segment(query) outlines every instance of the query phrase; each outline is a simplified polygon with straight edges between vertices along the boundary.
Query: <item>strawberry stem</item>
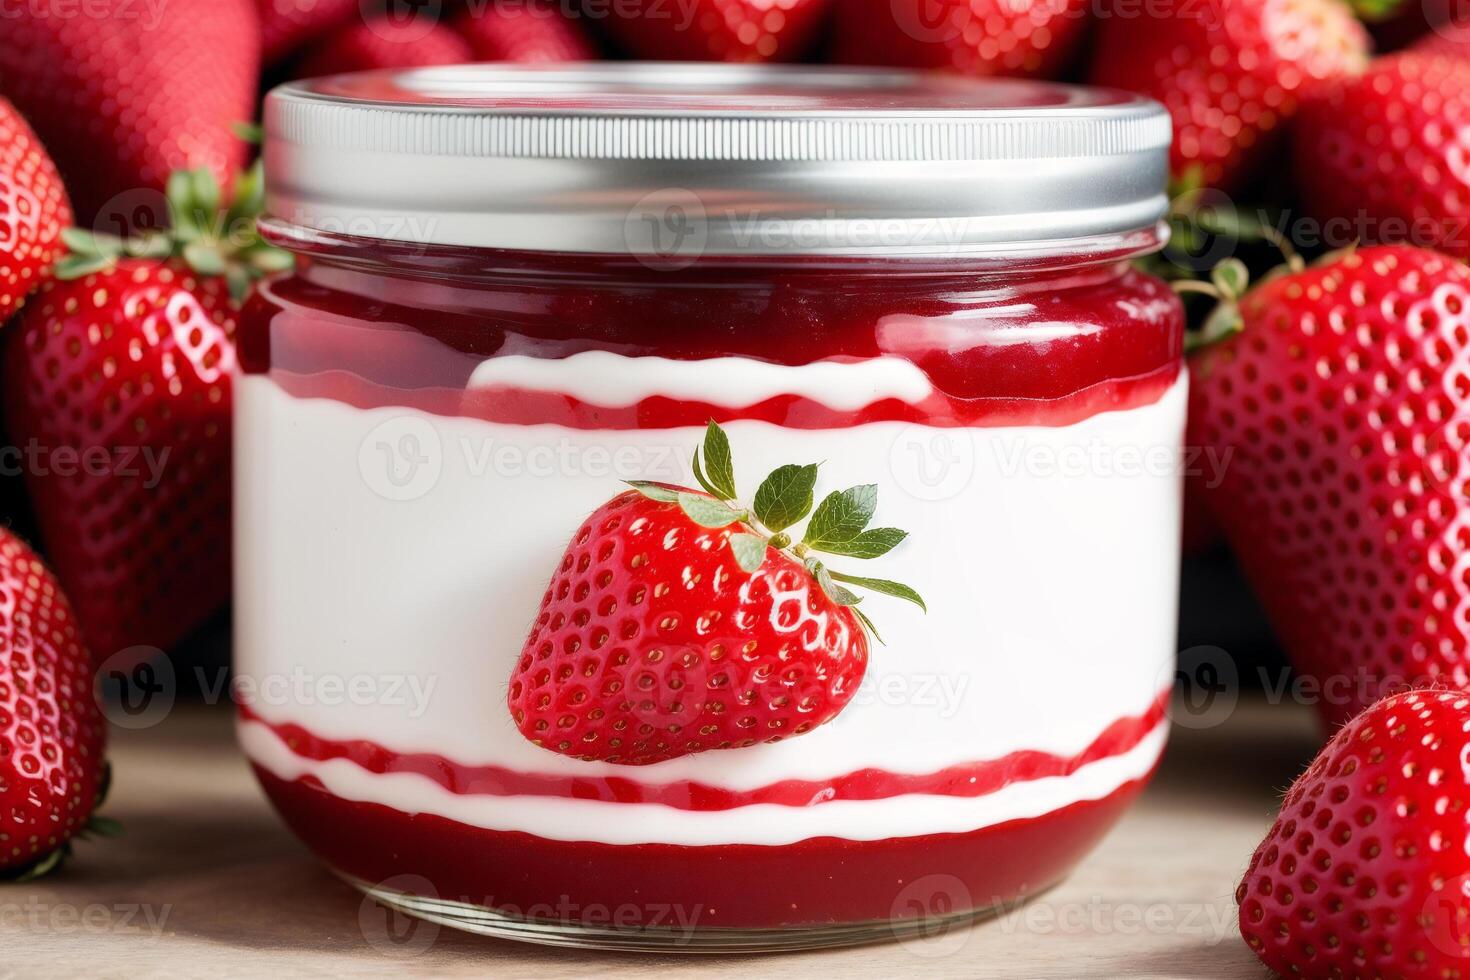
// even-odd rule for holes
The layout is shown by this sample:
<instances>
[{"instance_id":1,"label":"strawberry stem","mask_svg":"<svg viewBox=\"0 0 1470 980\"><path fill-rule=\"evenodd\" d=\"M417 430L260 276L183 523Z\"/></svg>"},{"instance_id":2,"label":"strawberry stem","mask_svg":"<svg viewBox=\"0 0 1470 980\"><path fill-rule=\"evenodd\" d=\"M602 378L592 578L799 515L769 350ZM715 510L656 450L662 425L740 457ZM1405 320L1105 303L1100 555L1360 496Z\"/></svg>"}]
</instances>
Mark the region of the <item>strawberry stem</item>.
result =
<instances>
[{"instance_id":1,"label":"strawberry stem","mask_svg":"<svg viewBox=\"0 0 1470 980\"><path fill-rule=\"evenodd\" d=\"M236 178L228 207L223 206L220 188L210 172L204 169L177 171L168 178L165 195L169 213L169 229L148 231L127 239L78 228L65 229L62 237L70 252L56 264L55 273L59 279L70 280L113 268L121 259L179 259L201 276L225 278L234 301L242 301L258 279L291 269L294 256L269 244L259 236L257 221L264 202L262 169L259 162Z\"/></svg>"}]
</instances>

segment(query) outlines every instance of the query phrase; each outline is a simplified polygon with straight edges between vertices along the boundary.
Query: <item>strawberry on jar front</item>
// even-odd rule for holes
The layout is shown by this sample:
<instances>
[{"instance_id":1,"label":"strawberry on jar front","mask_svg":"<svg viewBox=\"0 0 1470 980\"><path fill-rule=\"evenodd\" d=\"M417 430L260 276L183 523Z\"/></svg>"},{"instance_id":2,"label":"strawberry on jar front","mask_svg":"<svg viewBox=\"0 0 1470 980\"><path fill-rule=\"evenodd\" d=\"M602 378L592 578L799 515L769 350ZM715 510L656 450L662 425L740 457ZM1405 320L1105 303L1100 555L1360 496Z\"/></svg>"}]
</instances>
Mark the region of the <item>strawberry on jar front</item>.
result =
<instances>
[{"instance_id":1,"label":"strawberry on jar front","mask_svg":"<svg viewBox=\"0 0 1470 980\"><path fill-rule=\"evenodd\" d=\"M1129 262L1160 247L1170 122L1156 103L1108 91L884 72L627 65L565 68L462 68L341 76L278 88L267 102L268 237L303 256L294 274L263 287L242 322L236 428L239 739L284 820L337 872L384 903L472 930L536 941L626 948L781 949L888 939L983 915L1052 886L1096 843L1145 784L1162 751L1173 662L1185 390L1181 309L1168 288Z\"/></svg>"}]
</instances>

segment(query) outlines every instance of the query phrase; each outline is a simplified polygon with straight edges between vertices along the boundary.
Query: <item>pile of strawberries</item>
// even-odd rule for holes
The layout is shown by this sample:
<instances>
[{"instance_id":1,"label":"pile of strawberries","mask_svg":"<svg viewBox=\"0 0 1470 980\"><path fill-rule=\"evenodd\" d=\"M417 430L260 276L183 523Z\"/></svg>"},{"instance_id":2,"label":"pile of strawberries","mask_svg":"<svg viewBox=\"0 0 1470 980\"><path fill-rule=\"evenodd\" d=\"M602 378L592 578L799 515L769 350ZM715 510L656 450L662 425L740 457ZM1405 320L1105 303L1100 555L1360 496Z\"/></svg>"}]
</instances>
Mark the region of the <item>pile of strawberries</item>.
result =
<instances>
[{"instance_id":1,"label":"pile of strawberries","mask_svg":"<svg viewBox=\"0 0 1470 980\"><path fill-rule=\"evenodd\" d=\"M51 866L101 799L103 723L90 689L91 662L172 648L228 602L230 391L236 315L254 280L290 265L253 230L262 192L247 133L263 88L281 79L346 70L483 61L550 62L604 57L835 62L1090 82L1148 93L1172 112L1176 245L1157 266L1197 302L1190 441L1230 461L1219 485L1190 487L1192 509L1229 541L1300 673L1346 693L1323 701L1334 739L1296 786L1240 888L1242 934L1270 967L1307 976L1470 976L1470 766L1470 650L1470 136L1470 27L1380 0L1351 7L1343 0L626 0L613 4L583 0L171 0L163 4L100 0L84 5L31 3L7 12L0 52L0 305L4 432L26 484L46 565L11 532L0 530L0 619L7 655L0 668L0 868L24 875ZM1241 259L1213 260L1236 251L1267 275L1254 289ZM1260 261L1263 243L1285 249L1284 265Z\"/></svg>"}]
</instances>

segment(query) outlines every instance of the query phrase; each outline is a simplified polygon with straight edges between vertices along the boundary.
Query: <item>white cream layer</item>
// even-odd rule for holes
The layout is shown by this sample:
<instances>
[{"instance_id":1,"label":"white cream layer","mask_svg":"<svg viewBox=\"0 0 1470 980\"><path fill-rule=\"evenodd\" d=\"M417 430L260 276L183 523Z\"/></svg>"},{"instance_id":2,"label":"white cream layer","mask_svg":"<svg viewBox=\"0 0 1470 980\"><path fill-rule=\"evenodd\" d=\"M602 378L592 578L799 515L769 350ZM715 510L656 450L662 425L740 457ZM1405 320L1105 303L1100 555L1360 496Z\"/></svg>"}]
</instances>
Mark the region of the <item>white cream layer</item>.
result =
<instances>
[{"instance_id":1,"label":"white cream layer","mask_svg":"<svg viewBox=\"0 0 1470 980\"><path fill-rule=\"evenodd\" d=\"M821 780L868 767L919 774L1027 749L1075 756L1120 717L1143 714L1172 678L1180 501L1177 458L1186 407L1183 377L1159 402L1061 427L941 429L895 422L810 432L739 420L727 425L743 492L781 462L823 461L821 491L874 481L881 486L876 524L904 527L912 537L880 563L847 562L852 571L906 580L926 595L930 614L876 595L864 605L884 633L862 692L835 722L787 743L692 756L637 769L572 760L535 747L517 733L504 706L508 677L567 538L587 515L634 477L683 482L700 430L585 431L553 426L513 426L392 408L363 410L330 400L293 398L264 376L245 376L237 386L237 672L256 712L270 722L296 723L327 739L366 738L395 751L436 753L467 765L496 765L523 772L637 778L654 784L686 780L742 791L788 779ZM535 806L566 807L581 839L621 840L640 835L638 808L575 801L546 799ZM435 806L432 788L388 777L380 801L411 811ZM788 831L744 808L743 841L784 839ZM246 748L272 771L284 764L251 739ZM901 813L905 798L877 803ZM1075 800L1096 789L1077 781Z\"/></svg>"},{"instance_id":2,"label":"white cream layer","mask_svg":"<svg viewBox=\"0 0 1470 980\"><path fill-rule=\"evenodd\" d=\"M750 406L780 395L797 395L839 411L852 411L888 398L914 404L932 395L933 386L926 374L910 360L887 356L851 362L824 361L794 366L734 357L680 360L649 356L631 358L604 351L589 351L558 359L513 355L487 359L471 374L470 389L509 385L526 390L561 393L598 406L625 407L655 396L732 407Z\"/></svg>"},{"instance_id":3,"label":"white cream layer","mask_svg":"<svg viewBox=\"0 0 1470 980\"><path fill-rule=\"evenodd\" d=\"M962 833L1013 820L1040 816L1080 801L1100 799L1150 772L1164 747L1168 724L1166 719L1130 751L1085 765L1070 775L1013 783L990 794L970 798L916 794L866 801L833 801L806 807L760 804L719 811L689 811L658 804L631 804L532 796L510 797L454 794L426 777L409 773L374 774L345 759L315 761L297 755L264 724L244 720L237 726L240 741L251 760L285 781L314 775L330 794L348 801L377 803L406 813L428 813L474 827L495 831L519 831L554 840L599 842L622 845L661 843L695 846L725 844L781 845L821 836L863 841L942 833Z\"/></svg>"}]
</instances>

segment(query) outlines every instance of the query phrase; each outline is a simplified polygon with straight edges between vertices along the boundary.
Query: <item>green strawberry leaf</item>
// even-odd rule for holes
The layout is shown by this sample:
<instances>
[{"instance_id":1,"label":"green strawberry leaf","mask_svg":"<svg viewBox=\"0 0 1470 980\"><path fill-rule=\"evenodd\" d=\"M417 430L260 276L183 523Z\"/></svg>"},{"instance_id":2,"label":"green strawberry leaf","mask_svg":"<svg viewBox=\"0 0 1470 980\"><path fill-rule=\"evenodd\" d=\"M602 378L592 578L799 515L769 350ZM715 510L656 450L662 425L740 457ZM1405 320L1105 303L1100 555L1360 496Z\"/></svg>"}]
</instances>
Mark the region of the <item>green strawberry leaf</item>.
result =
<instances>
[{"instance_id":1,"label":"green strawberry leaf","mask_svg":"<svg viewBox=\"0 0 1470 980\"><path fill-rule=\"evenodd\" d=\"M861 609L853 608L852 611L880 645L887 645L877 630L871 619Z\"/></svg>"},{"instance_id":2,"label":"green strawberry leaf","mask_svg":"<svg viewBox=\"0 0 1470 980\"><path fill-rule=\"evenodd\" d=\"M831 571L831 577L838 581L909 601L917 605L927 613L927 607L921 596L913 589L903 584L887 580L847 575Z\"/></svg>"},{"instance_id":3,"label":"green strawberry leaf","mask_svg":"<svg viewBox=\"0 0 1470 980\"><path fill-rule=\"evenodd\" d=\"M677 495L677 502L686 515L698 525L708 528L722 528L741 520L741 514L721 502L699 494L682 492Z\"/></svg>"},{"instance_id":4,"label":"green strawberry leaf","mask_svg":"<svg viewBox=\"0 0 1470 980\"><path fill-rule=\"evenodd\" d=\"M200 241L193 241L184 246L183 257L192 269L201 275L216 276L224 274L226 267L225 259L218 248Z\"/></svg>"},{"instance_id":5,"label":"green strawberry leaf","mask_svg":"<svg viewBox=\"0 0 1470 980\"><path fill-rule=\"evenodd\" d=\"M729 544L738 564L746 573L753 574L761 567L765 560L768 544L767 540L761 536L742 532L731 534Z\"/></svg>"},{"instance_id":6,"label":"green strawberry leaf","mask_svg":"<svg viewBox=\"0 0 1470 980\"><path fill-rule=\"evenodd\" d=\"M861 597L849 590L837 584L831 571L819 562L812 562L809 566L823 592L834 602L843 607L850 607L855 606L861 602Z\"/></svg>"},{"instance_id":7,"label":"green strawberry leaf","mask_svg":"<svg viewBox=\"0 0 1470 980\"><path fill-rule=\"evenodd\" d=\"M113 235L93 232L78 227L69 227L62 230L61 239L72 255L83 257L98 257L115 258L124 254L125 240Z\"/></svg>"},{"instance_id":8,"label":"green strawberry leaf","mask_svg":"<svg viewBox=\"0 0 1470 980\"><path fill-rule=\"evenodd\" d=\"M57 279L64 280L72 280L82 278L93 273L103 271L111 267L116 262L113 258L105 256L67 256L56 263L53 272Z\"/></svg>"},{"instance_id":9,"label":"green strawberry leaf","mask_svg":"<svg viewBox=\"0 0 1470 980\"><path fill-rule=\"evenodd\" d=\"M646 481L627 481L628 485L649 499L665 503L677 503L679 495L677 491L662 485Z\"/></svg>"},{"instance_id":10,"label":"green strawberry leaf","mask_svg":"<svg viewBox=\"0 0 1470 980\"><path fill-rule=\"evenodd\" d=\"M834 546L840 546L851 542L859 536L872 518L877 504L877 486L864 485L828 495L817 507L808 526L803 542L810 548L821 551L831 551Z\"/></svg>"},{"instance_id":11,"label":"green strawberry leaf","mask_svg":"<svg viewBox=\"0 0 1470 980\"><path fill-rule=\"evenodd\" d=\"M908 536L908 532L893 528L875 528L864 531L855 538L846 542L833 543L822 549L828 553L861 559L872 559L888 553Z\"/></svg>"},{"instance_id":12,"label":"green strawberry leaf","mask_svg":"<svg viewBox=\"0 0 1470 980\"><path fill-rule=\"evenodd\" d=\"M202 223L207 227L213 221L221 207L221 191L218 183L210 170L206 168L197 168L188 172L191 188L191 202Z\"/></svg>"},{"instance_id":13,"label":"green strawberry leaf","mask_svg":"<svg viewBox=\"0 0 1470 980\"><path fill-rule=\"evenodd\" d=\"M718 424L712 420L708 424L704 441L704 471L708 479L712 493L724 500L732 500L737 496L730 443L726 434Z\"/></svg>"},{"instance_id":14,"label":"green strawberry leaf","mask_svg":"<svg viewBox=\"0 0 1470 980\"><path fill-rule=\"evenodd\" d=\"M779 532L800 521L811 511L818 468L816 464L802 466L791 464L780 467L771 473L757 490L753 504L755 516L772 531Z\"/></svg>"},{"instance_id":15,"label":"green strawberry leaf","mask_svg":"<svg viewBox=\"0 0 1470 980\"><path fill-rule=\"evenodd\" d=\"M257 123L249 121L237 120L230 125L232 133L243 142L253 145L260 145L263 141L264 134L263 127Z\"/></svg>"}]
</instances>

